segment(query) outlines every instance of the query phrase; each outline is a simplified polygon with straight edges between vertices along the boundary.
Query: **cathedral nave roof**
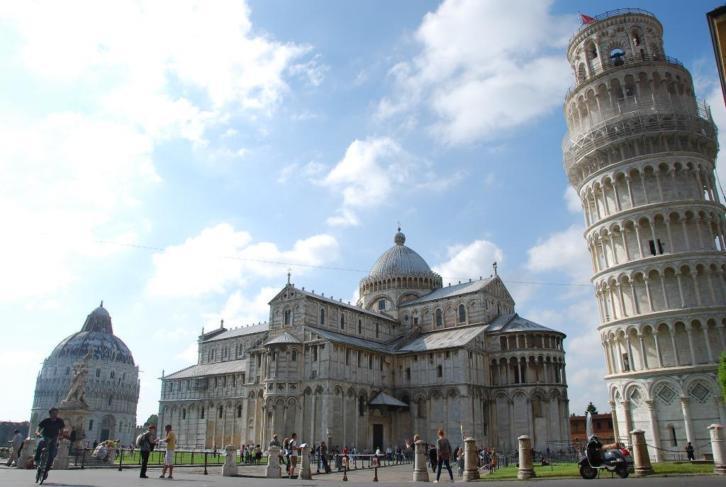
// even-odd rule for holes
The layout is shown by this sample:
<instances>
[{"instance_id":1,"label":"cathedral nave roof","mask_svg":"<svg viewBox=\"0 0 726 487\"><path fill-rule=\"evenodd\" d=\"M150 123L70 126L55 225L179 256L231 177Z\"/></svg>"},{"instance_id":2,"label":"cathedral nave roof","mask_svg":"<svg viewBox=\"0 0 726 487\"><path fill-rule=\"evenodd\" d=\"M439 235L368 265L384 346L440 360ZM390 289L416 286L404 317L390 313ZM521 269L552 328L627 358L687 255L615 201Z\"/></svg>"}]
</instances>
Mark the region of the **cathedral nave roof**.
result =
<instances>
[{"instance_id":1,"label":"cathedral nave roof","mask_svg":"<svg viewBox=\"0 0 726 487\"><path fill-rule=\"evenodd\" d=\"M246 372L247 370L248 359L229 361L213 363L193 365L163 377L163 379L182 379L206 376L222 375L227 374Z\"/></svg>"},{"instance_id":2,"label":"cathedral nave roof","mask_svg":"<svg viewBox=\"0 0 726 487\"><path fill-rule=\"evenodd\" d=\"M261 333L269 331L269 325L265 323L247 326L243 326L223 331L223 332L203 341L208 342L232 338L249 335L257 333Z\"/></svg>"},{"instance_id":3,"label":"cathedral nave roof","mask_svg":"<svg viewBox=\"0 0 726 487\"><path fill-rule=\"evenodd\" d=\"M487 329L487 325L477 325L475 326L465 326L437 331L426 333L416 337L407 343L399 347L397 351L401 353L424 352L433 350L463 347L481 333Z\"/></svg>"}]
</instances>

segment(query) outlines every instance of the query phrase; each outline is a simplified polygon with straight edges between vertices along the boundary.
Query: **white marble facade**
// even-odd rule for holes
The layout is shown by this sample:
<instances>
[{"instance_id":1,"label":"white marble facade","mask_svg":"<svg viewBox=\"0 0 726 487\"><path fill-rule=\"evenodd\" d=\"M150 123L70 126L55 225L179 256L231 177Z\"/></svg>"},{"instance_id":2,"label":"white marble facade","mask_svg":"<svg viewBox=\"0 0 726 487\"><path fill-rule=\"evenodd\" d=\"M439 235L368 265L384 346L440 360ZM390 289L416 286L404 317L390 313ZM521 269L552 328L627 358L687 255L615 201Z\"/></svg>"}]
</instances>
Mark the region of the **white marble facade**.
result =
<instances>
[{"instance_id":1,"label":"white marble facade","mask_svg":"<svg viewBox=\"0 0 726 487\"><path fill-rule=\"evenodd\" d=\"M709 108L695 97L691 75L680 62L664 54L662 24L650 13L634 8L605 13L593 23L582 27L569 42L568 57L577 81L567 94L564 109L569 130L563 146L566 173L582 201L586 227L585 240L592 259L593 282L600 313L600 335L608 369L606 378L617 438L628 442L631 429L643 428L655 461L681 455L688 440L695 446L697 456L710 450L707 425L726 422L726 414L716 374L719 355L726 346L726 248L724 214L714 175L718 143Z\"/></svg>"},{"instance_id":2,"label":"white marble facade","mask_svg":"<svg viewBox=\"0 0 726 487\"><path fill-rule=\"evenodd\" d=\"M269 323L231 329L221 328L200 335L198 364L163 377L160 405L160 424L171 423L177 432L180 448L220 448L228 444L267 444L274 432L284 436L296 431L302 441L368 449L400 446L416 432L431 442L441 426L457 445L462 434L474 437L480 445L508 451L516 448L516 437L524 433L533 436L535 449L557 449L565 445L569 436L567 390L564 369L563 333L535 324L515 314L513 300L498 276L446 286L418 254L405 245L405 237L398 231L394 245L380 257L360 286L360 301L353 305L287 283L270 303Z\"/></svg>"},{"instance_id":3,"label":"white marble facade","mask_svg":"<svg viewBox=\"0 0 726 487\"><path fill-rule=\"evenodd\" d=\"M131 445L135 438L136 414L139 391L138 370L131 353L123 341L113 334L111 318L103 303L89 314L81 330L60 342L45 361L37 378L31 417L31 433L35 431L39 422L46 417L51 407L58 407L68 393L74 365L90 353L89 372L85 388L85 400L89 407L89 413L84 423L85 441L89 446L94 442L108 439L119 440L122 445Z\"/></svg>"}]
</instances>

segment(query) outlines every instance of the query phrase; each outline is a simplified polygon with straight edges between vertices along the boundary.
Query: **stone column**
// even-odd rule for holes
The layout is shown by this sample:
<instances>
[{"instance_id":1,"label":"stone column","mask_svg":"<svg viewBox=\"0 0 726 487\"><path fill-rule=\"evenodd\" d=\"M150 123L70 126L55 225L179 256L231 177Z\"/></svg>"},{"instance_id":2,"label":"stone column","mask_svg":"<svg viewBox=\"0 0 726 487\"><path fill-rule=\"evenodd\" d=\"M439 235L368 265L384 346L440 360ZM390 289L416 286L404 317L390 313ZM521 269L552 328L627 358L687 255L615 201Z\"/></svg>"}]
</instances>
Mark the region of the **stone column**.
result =
<instances>
[{"instance_id":1,"label":"stone column","mask_svg":"<svg viewBox=\"0 0 726 487\"><path fill-rule=\"evenodd\" d=\"M650 422L650 426L652 433L653 440L655 448L654 451L654 459L656 463L661 462L660 442L660 438L655 408L655 403L651 400L645 401L648 409Z\"/></svg>"},{"instance_id":2,"label":"stone column","mask_svg":"<svg viewBox=\"0 0 726 487\"><path fill-rule=\"evenodd\" d=\"M693 428L691 419L689 406L687 397L680 397L681 404L687 441L693 444L694 440L693 433Z\"/></svg>"},{"instance_id":3,"label":"stone column","mask_svg":"<svg viewBox=\"0 0 726 487\"><path fill-rule=\"evenodd\" d=\"M526 435L518 436L519 448L519 464L517 476L518 480L526 480L536 476L533 467L533 463L531 441L530 437Z\"/></svg>"},{"instance_id":4,"label":"stone column","mask_svg":"<svg viewBox=\"0 0 726 487\"><path fill-rule=\"evenodd\" d=\"M464 481L472 481L480 478L478 468L478 453L474 438L469 437L464 440L465 444L464 451L464 470L463 477Z\"/></svg>"},{"instance_id":5,"label":"stone column","mask_svg":"<svg viewBox=\"0 0 726 487\"><path fill-rule=\"evenodd\" d=\"M648 452L647 445L645 441L645 434L643 430L638 429L630 432L632 439L632 450L634 458L635 470L635 476L640 477L652 474L653 471Z\"/></svg>"},{"instance_id":6,"label":"stone column","mask_svg":"<svg viewBox=\"0 0 726 487\"><path fill-rule=\"evenodd\" d=\"M69 460L70 441L67 439L60 439L58 443L56 456L53 462L53 469L58 470L64 470L69 469Z\"/></svg>"},{"instance_id":7,"label":"stone column","mask_svg":"<svg viewBox=\"0 0 726 487\"><path fill-rule=\"evenodd\" d=\"M268 478L281 478L281 470L279 462L280 447L276 446L270 446L268 450L268 463L265 472L265 476Z\"/></svg>"},{"instance_id":8,"label":"stone column","mask_svg":"<svg viewBox=\"0 0 726 487\"><path fill-rule=\"evenodd\" d=\"M229 476L237 476L238 471L237 466L236 460L237 448L233 445L227 445L225 449L226 451L225 464L224 462L223 468L222 475L226 477Z\"/></svg>"},{"instance_id":9,"label":"stone column","mask_svg":"<svg viewBox=\"0 0 726 487\"><path fill-rule=\"evenodd\" d=\"M630 409L630 401L625 399L622 403L624 413L625 429L628 436L628 446L632 447L632 439L630 435L630 431L632 430L632 419Z\"/></svg>"},{"instance_id":10,"label":"stone column","mask_svg":"<svg viewBox=\"0 0 726 487\"><path fill-rule=\"evenodd\" d=\"M300 461L301 463L298 478L300 480L311 480L312 476L310 464L310 448L307 444L303 444L300 448Z\"/></svg>"},{"instance_id":11,"label":"stone column","mask_svg":"<svg viewBox=\"0 0 726 487\"><path fill-rule=\"evenodd\" d=\"M426 443L422 440L415 441L415 453L413 477L413 481L429 482L428 470L426 464L427 453L426 450Z\"/></svg>"},{"instance_id":12,"label":"stone column","mask_svg":"<svg viewBox=\"0 0 726 487\"><path fill-rule=\"evenodd\" d=\"M24 469L28 468L28 465L33 458L36 445L36 439L29 437L23 441L22 449L18 458L16 461L16 467L20 469ZM31 430L29 434L33 434L33 430Z\"/></svg>"},{"instance_id":13,"label":"stone column","mask_svg":"<svg viewBox=\"0 0 726 487\"><path fill-rule=\"evenodd\" d=\"M712 448L714 463L714 473L721 475L726 475L726 442L724 426L719 424L711 424L708 428L709 430Z\"/></svg>"},{"instance_id":14,"label":"stone column","mask_svg":"<svg viewBox=\"0 0 726 487\"><path fill-rule=\"evenodd\" d=\"M620 442L619 426L617 414L616 403L614 400L609 401L611 409L612 419L613 424L614 440L616 442Z\"/></svg>"}]
</instances>

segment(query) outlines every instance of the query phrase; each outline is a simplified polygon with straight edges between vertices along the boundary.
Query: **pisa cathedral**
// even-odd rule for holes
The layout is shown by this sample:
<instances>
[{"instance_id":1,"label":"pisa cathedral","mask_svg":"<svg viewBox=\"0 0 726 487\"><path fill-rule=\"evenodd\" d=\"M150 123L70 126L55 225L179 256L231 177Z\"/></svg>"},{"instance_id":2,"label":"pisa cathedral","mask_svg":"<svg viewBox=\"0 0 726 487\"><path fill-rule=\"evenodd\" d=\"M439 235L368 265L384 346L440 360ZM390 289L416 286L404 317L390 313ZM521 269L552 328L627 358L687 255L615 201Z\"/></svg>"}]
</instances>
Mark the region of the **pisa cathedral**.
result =
<instances>
[{"instance_id":1,"label":"pisa cathedral","mask_svg":"<svg viewBox=\"0 0 726 487\"><path fill-rule=\"evenodd\" d=\"M160 424L173 424L181 448L219 448L229 444L268 444L274 432L282 436L297 432L302 442L369 449L401 446L415 433L432 442L439 427L444 428L455 446L463 435L475 437L478 444L508 451L516 448L518 435L529 434L537 450L558 449L569 441L568 404L562 333L531 322L515 314L515 303L499 276L445 286L420 255L405 245L405 236L398 230L392 247L383 253L360 284L359 301L354 305L287 283L271 301L268 324L227 329L222 325L198 338L198 363L163 377L159 410Z\"/></svg>"},{"instance_id":2,"label":"pisa cathedral","mask_svg":"<svg viewBox=\"0 0 726 487\"><path fill-rule=\"evenodd\" d=\"M74 365L88 356L88 377L85 383L85 401L88 406L88 414L85 419L82 430L87 444L108 439L119 440L122 445L131 445L135 439L136 414L139 391L138 368L129 349L122 340L113 334L111 316L102 304L88 315L80 331L62 340L44 361L36 382L30 425L31 434L36 431L38 423L47 416L50 408L59 406L68 393L73 375Z\"/></svg>"},{"instance_id":3,"label":"pisa cathedral","mask_svg":"<svg viewBox=\"0 0 726 487\"><path fill-rule=\"evenodd\" d=\"M651 13L633 8L605 13L586 24L570 40L567 56L575 75L575 85L567 94L564 107L568 130L563 146L565 171L581 199L586 225L585 240L592 259L595 292L600 314L600 335L607 366L607 383L616 437L627 443L631 429L643 429L654 460L668 459L692 442L698 455L709 449L707 425L726 422L726 413L716 375L719 356L726 346L726 252L724 207L720 201L714 174L718 146L716 130L708 107L696 98L690 74L679 61L665 55L662 24Z\"/></svg>"}]
</instances>

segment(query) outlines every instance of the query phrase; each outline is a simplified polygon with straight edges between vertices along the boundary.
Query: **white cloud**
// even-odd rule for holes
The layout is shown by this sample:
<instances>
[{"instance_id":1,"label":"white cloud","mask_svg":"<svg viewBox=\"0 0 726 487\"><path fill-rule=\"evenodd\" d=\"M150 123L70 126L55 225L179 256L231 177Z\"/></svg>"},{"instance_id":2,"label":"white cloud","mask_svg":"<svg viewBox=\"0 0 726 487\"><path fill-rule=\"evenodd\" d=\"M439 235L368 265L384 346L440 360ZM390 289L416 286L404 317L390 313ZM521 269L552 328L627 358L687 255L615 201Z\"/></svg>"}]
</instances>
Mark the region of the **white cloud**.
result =
<instances>
[{"instance_id":1,"label":"white cloud","mask_svg":"<svg viewBox=\"0 0 726 487\"><path fill-rule=\"evenodd\" d=\"M285 166L280 170L277 179L278 183L285 183L292 179L300 176L309 181L315 183L319 182L320 175L325 171L326 167L322 164L315 161L311 161L305 164L297 163L292 163Z\"/></svg>"},{"instance_id":2,"label":"white cloud","mask_svg":"<svg viewBox=\"0 0 726 487\"><path fill-rule=\"evenodd\" d=\"M198 361L198 343L195 341L188 344L183 350L176 354L176 358L189 365L196 364ZM154 386L150 384L150 389ZM157 396L158 394L156 391L155 393Z\"/></svg>"},{"instance_id":3,"label":"white cloud","mask_svg":"<svg viewBox=\"0 0 726 487\"><path fill-rule=\"evenodd\" d=\"M573 225L564 231L552 233L549 237L528 250L528 256L527 269L533 272L560 271L566 273L574 284L587 284L592 271L591 260L588 254L583 236L584 228L580 225Z\"/></svg>"},{"instance_id":4,"label":"white cloud","mask_svg":"<svg viewBox=\"0 0 726 487\"><path fill-rule=\"evenodd\" d=\"M324 234L316 235L295 242L291 250L284 251L279 249L276 244L269 242L253 242L249 232L235 230L231 225L223 223L212 227L206 228L180 245L170 246L153 256L154 273L147 285L147 290L151 295L171 297L193 297L211 293L222 293L230 286L244 284L249 276L274 277L283 277L289 266L295 268L297 274L303 273L310 267L330 262L337 257L338 244L334 237Z\"/></svg>"},{"instance_id":5,"label":"white cloud","mask_svg":"<svg viewBox=\"0 0 726 487\"><path fill-rule=\"evenodd\" d=\"M280 291L281 287L262 287L255 297L250 298L246 297L241 290L237 290L229 296L221 310L217 313L209 313L204 316L205 329L210 329L219 325L220 320L224 320L225 326L227 328L267 321L269 316L269 301Z\"/></svg>"},{"instance_id":6,"label":"white cloud","mask_svg":"<svg viewBox=\"0 0 726 487\"><path fill-rule=\"evenodd\" d=\"M0 222L4 230L0 245L0 300L10 300L53 293L75 280L76 272L72 262L75 257L105 257L121 250L123 246L101 244L99 239L129 244L137 243L138 235L137 223L123 216L138 210L138 196L159 181L151 160L152 143L148 138L124 124L105 121L75 113L57 113L38 120L5 119L0 125L0 180L6 183L0 193L0 206L3 210Z\"/></svg>"},{"instance_id":7,"label":"white cloud","mask_svg":"<svg viewBox=\"0 0 726 487\"><path fill-rule=\"evenodd\" d=\"M388 137L373 137L363 140L354 140L347 149L343 157L330 171L320 184L342 195L342 205L335 214L327 219L327 223L332 226L351 226L358 225L360 221L357 212L364 209L371 209L390 203L396 195L413 190L445 191L459 182L464 176L463 172L458 171L447 177L441 177L433 170L431 162L415 157L406 151L394 140Z\"/></svg>"},{"instance_id":8,"label":"white cloud","mask_svg":"<svg viewBox=\"0 0 726 487\"><path fill-rule=\"evenodd\" d=\"M403 115L423 106L435 115L432 130L448 143L466 143L493 136L544 115L561 104L563 95L570 81L570 70L561 48L565 45L568 35L576 30L575 16L558 16L550 13L552 1L513 0L506 2L495 0L446 0L433 12L426 14L414 37L422 49L412 60L396 64L389 72L396 85L394 95L380 100L377 115L382 119Z\"/></svg>"},{"instance_id":9,"label":"white cloud","mask_svg":"<svg viewBox=\"0 0 726 487\"><path fill-rule=\"evenodd\" d=\"M460 245L452 246L447 249L448 260L434 267L434 270L440 274L444 280L458 281L470 278L477 279L481 276L489 276L492 272L492 266L493 262L501 263L504 259L503 251L494 243L486 240L476 240L466 245Z\"/></svg>"},{"instance_id":10,"label":"white cloud","mask_svg":"<svg viewBox=\"0 0 726 487\"><path fill-rule=\"evenodd\" d=\"M582 203L580 198L576 190L572 186L568 186L564 193L564 197L566 204L567 208L569 212L578 214L582 212Z\"/></svg>"}]
</instances>

